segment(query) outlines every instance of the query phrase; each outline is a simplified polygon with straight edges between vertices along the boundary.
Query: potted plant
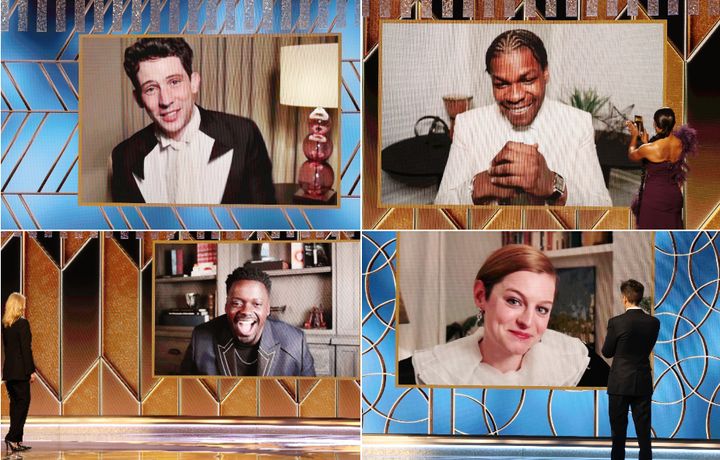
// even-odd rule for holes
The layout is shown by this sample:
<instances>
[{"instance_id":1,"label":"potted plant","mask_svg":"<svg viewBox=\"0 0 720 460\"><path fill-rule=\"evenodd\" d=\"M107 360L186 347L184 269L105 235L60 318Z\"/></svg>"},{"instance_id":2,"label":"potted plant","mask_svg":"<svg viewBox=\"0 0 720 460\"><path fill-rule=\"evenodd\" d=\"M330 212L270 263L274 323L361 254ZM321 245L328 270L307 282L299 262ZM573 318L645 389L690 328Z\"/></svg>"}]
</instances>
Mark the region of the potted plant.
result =
<instances>
[{"instance_id":1,"label":"potted plant","mask_svg":"<svg viewBox=\"0 0 720 460\"><path fill-rule=\"evenodd\" d=\"M639 167L626 158L630 137L626 129L625 122L629 120L635 104L620 109L611 102L609 97L599 95L595 89L582 90L575 88L569 97L567 103L572 106L591 114L595 131L595 140L596 148L606 185L609 184L610 169L616 167L627 169Z\"/></svg>"}]
</instances>

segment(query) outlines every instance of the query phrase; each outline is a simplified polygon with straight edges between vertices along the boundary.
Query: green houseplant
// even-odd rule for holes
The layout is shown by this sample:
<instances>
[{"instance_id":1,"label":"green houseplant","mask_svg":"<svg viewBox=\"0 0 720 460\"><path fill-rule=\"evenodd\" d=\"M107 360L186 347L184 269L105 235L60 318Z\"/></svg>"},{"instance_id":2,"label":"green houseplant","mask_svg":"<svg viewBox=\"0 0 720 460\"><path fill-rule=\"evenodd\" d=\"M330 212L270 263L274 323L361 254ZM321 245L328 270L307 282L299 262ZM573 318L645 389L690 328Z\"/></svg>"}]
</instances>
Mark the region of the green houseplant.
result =
<instances>
[{"instance_id":1,"label":"green houseplant","mask_svg":"<svg viewBox=\"0 0 720 460\"><path fill-rule=\"evenodd\" d=\"M608 186L610 169L615 166L626 166L629 161L627 157L627 150L630 140L630 136L626 129L625 123L629 120L635 104L620 109L612 103L609 96L602 96L594 89L581 89L575 88L569 96L566 102L570 105L591 114L595 131L595 140L596 148L606 184Z\"/></svg>"}]
</instances>

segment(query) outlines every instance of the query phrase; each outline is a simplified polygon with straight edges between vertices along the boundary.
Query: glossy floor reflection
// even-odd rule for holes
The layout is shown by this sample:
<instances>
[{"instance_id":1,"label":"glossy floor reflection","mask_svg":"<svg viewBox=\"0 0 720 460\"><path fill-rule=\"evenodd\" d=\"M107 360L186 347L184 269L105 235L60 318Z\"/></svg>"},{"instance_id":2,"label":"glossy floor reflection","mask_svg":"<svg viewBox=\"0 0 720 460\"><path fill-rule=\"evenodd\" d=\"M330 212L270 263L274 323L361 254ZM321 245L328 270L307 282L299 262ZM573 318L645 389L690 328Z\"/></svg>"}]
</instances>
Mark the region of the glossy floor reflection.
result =
<instances>
[{"instance_id":1,"label":"glossy floor reflection","mask_svg":"<svg viewBox=\"0 0 720 460\"><path fill-rule=\"evenodd\" d=\"M188 460L192 459L223 460L360 460L360 454L356 446L348 447L356 451L328 452L300 452L291 450L285 451L260 452L256 451L234 451L218 448L210 449L204 448L175 450L171 448L160 448L152 446L135 446L135 448L100 448L95 444L86 448L76 443L68 443L64 444L36 442L32 444L32 449L21 453L7 453L3 450L2 460L60 460L66 459L77 460L118 460L122 459L149 460Z\"/></svg>"},{"instance_id":2,"label":"glossy floor reflection","mask_svg":"<svg viewBox=\"0 0 720 460\"><path fill-rule=\"evenodd\" d=\"M433 460L457 459L461 458L475 460L593 460L610 458L610 449L574 449L575 453L568 451L561 451L557 449L549 449L544 453L536 448L534 452L527 451L523 453L492 455L492 449L466 447L452 452L440 452L446 449L438 449L436 454L432 454L432 448L427 449L423 454L418 455L414 449L405 450L397 447L394 452L388 451L380 452L369 449L363 449L362 460L398 460L407 458ZM712 460L720 459L720 450L662 449L653 449L653 458L657 460ZM638 459L638 449L629 449L626 453L626 460Z\"/></svg>"}]
</instances>

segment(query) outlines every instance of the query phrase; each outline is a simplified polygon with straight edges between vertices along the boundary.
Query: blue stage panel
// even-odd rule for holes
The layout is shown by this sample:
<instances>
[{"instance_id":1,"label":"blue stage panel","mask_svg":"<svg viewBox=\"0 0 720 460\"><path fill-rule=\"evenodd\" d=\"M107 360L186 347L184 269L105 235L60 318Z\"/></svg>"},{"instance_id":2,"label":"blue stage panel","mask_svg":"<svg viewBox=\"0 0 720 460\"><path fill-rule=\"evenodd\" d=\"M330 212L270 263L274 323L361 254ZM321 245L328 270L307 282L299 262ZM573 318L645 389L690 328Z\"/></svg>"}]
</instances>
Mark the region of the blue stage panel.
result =
<instances>
[{"instance_id":1,"label":"blue stage panel","mask_svg":"<svg viewBox=\"0 0 720 460\"><path fill-rule=\"evenodd\" d=\"M606 390L490 389L471 388L411 389L394 385L394 372L396 347L395 322L392 310L380 307L385 302L394 308L395 274L387 263L387 258L397 259L392 242L384 252L379 249L398 236L394 232L370 232L363 233L363 373L364 419L363 430L365 434L393 433L515 436L610 437ZM718 405L720 389L720 311L717 307L720 258L716 242L717 232L657 232L655 239L655 313L661 324L658 342L654 350L654 367L655 389L652 408L654 437L693 440L717 439L720 428ZM432 394L432 411L417 399L414 409L407 405L408 395ZM395 420L388 424L388 413L393 407L406 423ZM634 427L629 423L628 436L634 436ZM378 376L383 370L391 375Z\"/></svg>"},{"instance_id":2,"label":"blue stage panel","mask_svg":"<svg viewBox=\"0 0 720 460\"><path fill-rule=\"evenodd\" d=\"M340 209L316 209L305 213L287 207L287 215L278 208L261 210L234 208L231 215L221 209L215 209L217 216L213 217L208 209L177 208L180 219L166 212L147 211L150 217L144 221L138 216L123 218L119 228L148 229L182 229L181 220L187 220L187 228L234 230L239 226L248 230L307 228L337 230L360 229L360 191L361 151L350 161L353 152L360 143L360 117L357 112L361 99L361 41L358 0L348 0L343 11L338 10L335 0L328 2L327 21L320 23L318 4L313 2L306 26L299 26L299 2L293 2L290 28L282 25L282 2L273 2L272 22L263 22L263 2L254 2L254 15L246 25L244 2L237 2L233 8L234 28L229 22L227 2L215 2L215 23L208 18L213 9L208 2L197 2L197 14L191 14L188 2L179 2L178 29L171 28L170 2L140 2L140 27L133 29L133 5L125 2L120 25L112 30L114 2L103 2L102 26L94 28L95 4L89 1L80 33L75 28L75 1L66 2L64 31L56 31L57 19L54 4L47 4L47 31L36 32L36 2L28 2L27 31L19 31L19 3L12 2L7 31L2 32L2 100L3 120L10 118L2 134L4 148L10 147L2 162L2 191L14 193L24 199L40 190L44 194L33 196L33 212L38 211L50 229L76 228L80 221L90 226L85 229L106 229L108 220L88 217L102 215L102 210L79 206L76 200L58 199L58 192L78 195L78 167L75 161L78 155L78 134L70 135L78 117L79 36L87 34L106 35L110 33L137 34L209 33L236 34L270 33L277 34L338 34L342 42L342 108L344 112L335 123L341 130L342 145L335 146L334 155L341 155L343 163L337 173L346 172L333 186L342 196ZM25 229L34 229L33 218L23 206L23 199L12 199L4 203L2 222ZM151 9L159 5L159 29L151 30ZM28 119L21 131L19 126L27 113ZM47 208L63 205L61 212ZM70 137L66 150L60 156L60 151ZM45 125L37 129L46 115ZM17 132L17 140L9 145ZM117 220L109 219L113 227ZM57 118L67 119L58 123ZM12 218L13 213L22 217Z\"/></svg>"}]
</instances>

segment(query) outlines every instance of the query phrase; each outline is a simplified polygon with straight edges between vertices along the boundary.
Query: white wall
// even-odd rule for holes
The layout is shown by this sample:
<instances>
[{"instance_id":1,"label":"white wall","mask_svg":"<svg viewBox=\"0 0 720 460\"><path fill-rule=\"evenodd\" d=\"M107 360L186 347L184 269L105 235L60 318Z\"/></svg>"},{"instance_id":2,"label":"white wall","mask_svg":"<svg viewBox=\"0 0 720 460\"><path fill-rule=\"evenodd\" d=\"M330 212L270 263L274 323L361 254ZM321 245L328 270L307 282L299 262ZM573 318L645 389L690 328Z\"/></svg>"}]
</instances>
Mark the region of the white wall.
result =
<instances>
[{"instance_id":1,"label":"white wall","mask_svg":"<svg viewBox=\"0 0 720 460\"><path fill-rule=\"evenodd\" d=\"M613 103L620 109L635 103L633 114L641 114L650 124L654 111L663 106L663 71L665 34L661 23L630 24L626 23L601 24L593 23L542 24L472 23L387 23L382 25L381 60L381 124L381 144L383 148L397 141L412 136L414 122L422 116L433 114L449 121L442 102L442 95L453 94L473 95L473 108L493 103L490 80L485 70L484 55L491 41L500 33L510 28L521 27L533 31L544 41L548 54L550 76L547 97L565 101L573 88L596 89L600 95L609 95Z\"/></svg>"}]
</instances>

